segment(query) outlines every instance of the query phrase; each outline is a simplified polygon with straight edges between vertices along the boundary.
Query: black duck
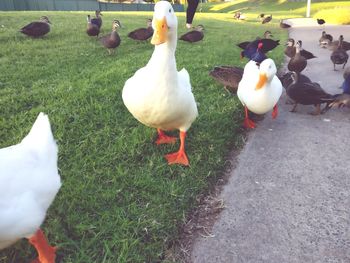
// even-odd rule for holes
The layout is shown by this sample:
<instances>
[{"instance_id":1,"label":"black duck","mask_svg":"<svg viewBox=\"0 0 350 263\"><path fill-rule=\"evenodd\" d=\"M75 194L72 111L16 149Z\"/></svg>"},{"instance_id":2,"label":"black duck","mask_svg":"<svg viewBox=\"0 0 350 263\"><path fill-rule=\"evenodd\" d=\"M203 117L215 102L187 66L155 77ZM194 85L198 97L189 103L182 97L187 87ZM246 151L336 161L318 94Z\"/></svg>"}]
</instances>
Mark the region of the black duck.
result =
<instances>
[{"instance_id":1,"label":"black duck","mask_svg":"<svg viewBox=\"0 0 350 263\"><path fill-rule=\"evenodd\" d=\"M152 20L153 19L147 19L147 28L140 28L133 31L128 34L128 37L135 40L143 41L147 40L153 35Z\"/></svg>"},{"instance_id":2,"label":"black duck","mask_svg":"<svg viewBox=\"0 0 350 263\"><path fill-rule=\"evenodd\" d=\"M97 36L97 38L100 32L100 30L98 26L94 24L91 23L91 19L90 15L87 15L87 28L86 33L90 36Z\"/></svg>"},{"instance_id":3,"label":"black duck","mask_svg":"<svg viewBox=\"0 0 350 263\"><path fill-rule=\"evenodd\" d=\"M270 31L265 31L264 36L264 38L257 37L256 40L252 41L248 41L242 42L236 45L242 49L246 49L252 46L255 51L258 47L258 43L263 43L262 53L266 53L277 47L279 44L279 40L275 40L271 39L272 35Z\"/></svg>"},{"instance_id":4,"label":"black duck","mask_svg":"<svg viewBox=\"0 0 350 263\"><path fill-rule=\"evenodd\" d=\"M104 47L105 47L108 49L108 53L111 54L114 49L120 45L121 41L120 37L117 32L117 30L120 26L120 22L117 20L113 20L112 28L112 32L111 33L107 35L102 37L100 40Z\"/></svg>"},{"instance_id":5,"label":"black duck","mask_svg":"<svg viewBox=\"0 0 350 263\"><path fill-rule=\"evenodd\" d=\"M323 19L317 19L317 23L320 25L322 25L326 23L327 22Z\"/></svg>"},{"instance_id":6,"label":"black duck","mask_svg":"<svg viewBox=\"0 0 350 263\"><path fill-rule=\"evenodd\" d=\"M295 54L290 60L288 64L288 70L290 71L294 71L299 73L303 71L305 68L307 64L307 62L306 58L301 55L300 52L300 45L299 41L298 41L295 47L296 48L296 52Z\"/></svg>"},{"instance_id":7,"label":"black duck","mask_svg":"<svg viewBox=\"0 0 350 263\"><path fill-rule=\"evenodd\" d=\"M293 81L286 89L287 95L294 101L294 105L291 112L295 112L298 104L307 105L315 105L316 109L315 112L311 113L313 115L319 115L321 112L320 105L323 103L327 103L327 105L334 101L334 97L323 90L318 83L310 82L303 82L299 80L299 74L296 72L292 72L291 77Z\"/></svg>"},{"instance_id":8,"label":"black duck","mask_svg":"<svg viewBox=\"0 0 350 263\"><path fill-rule=\"evenodd\" d=\"M214 69L209 72L209 75L223 85L225 89L232 93L236 93L237 91L239 82L240 82L243 75L243 68L232 66L215 66Z\"/></svg>"},{"instance_id":9,"label":"black duck","mask_svg":"<svg viewBox=\"0 0 350 263\"><path fill-rule=\"evenodd\" d=\"M291 25L284 23L283 20L280 20L280 27L284 29L290 28L291 26Z\"/></svg>"},{"instance_id":10,"label":"black duck","mask_svg":"<svg viewBox=\"0 0 350 263\"><path fill-rule=\"evenodd\" d=\"M100 29L102 25L102 13L98 10L96 10L95 13L96 18L92 18L91 21L92 24L94 24Z\"/></svg>"},{"instance_id":11,"label":"black duck","mask_svg":"<svg viewBox=\"0 0 350 263\"><path fill-rule=\"evenodd\" d=\"M349 56L345 50L343 48L343 35L340 35L339 40L339 44L337 50L333 51L330 57L331 61L332 61L334 66L334 70L336 70L335 67L336 64L343 64L343 70L347 63Z\"/></svg>"},{"instance_id":12,"label":"black duck","mask_svg":"<svg viewBox=\"0 0 350 263\"><path fill-rule=\"evenodd\" d=\"M195 29L182 35L179 39L184 41L192 43L200 41L204 38L204 32L203 34L204 28L204 26L200 25L199 25L195 27Z\"/></svg>"},{"instance_id":13,"label":"black duck","mask_svg":"<svg viewBox=\"0 0 350 263\"><path fill-rule=\"evenodd\" d=\"M40 19L40 21L32 22L20 29L20 32L24 34L35 38L43 36L49 32L50 32L50 26L51 22L49 20L47 16L42 16Z\"/></svg>"},{"instance_id":14,"label":"black duck","mask_svg":"<svg viewBox=\"0 0 350 263\"><path fill-rule=\"evenodd\" d=\"M270 22L272 19L272 15L264 17L263 21L262 19L262 24L264 24Z\"/></svg>"}]
</instances>

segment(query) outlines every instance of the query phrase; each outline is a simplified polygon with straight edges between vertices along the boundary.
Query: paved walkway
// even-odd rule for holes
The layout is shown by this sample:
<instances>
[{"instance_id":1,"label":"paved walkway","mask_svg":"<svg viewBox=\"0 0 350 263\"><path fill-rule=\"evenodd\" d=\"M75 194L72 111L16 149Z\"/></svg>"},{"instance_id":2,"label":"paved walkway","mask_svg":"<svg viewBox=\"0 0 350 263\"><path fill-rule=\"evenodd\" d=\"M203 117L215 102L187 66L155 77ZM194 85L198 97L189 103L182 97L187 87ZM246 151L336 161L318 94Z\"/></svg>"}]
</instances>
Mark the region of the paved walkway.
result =
<instances>
[{"instance_id":1,"label":"paved walkway","mask_svg":"<svg viewBox=\"0 0 350 263\"><path fill-rule=\"evenodd\" d=\"M291 105L285 105L285 96L279 102L280 110L279 117L274 121L269 114L249 136L248 141L239 157L238 164L221 195L225 202L226 207L212 229L214 237L202 238L196 240L192 254L192 262L201 263L225 262L230 263L250 262L283 263L294 262L298 263L317 262L350 262L350 110L331 110L322 116L312 116L307 113L315 109L311 106L299 106L296 113L290 113ZM303 73L307 75L315 82L319 82L326 91L333 94L342 92L339 88L343 80L342 71L333 72L333 66L329 58L330 51L318 48L318 40L322 31L319 27L298 27L290 30L291 37L302 40L304 48L314 53L318 58L309 61L307 68ZM350 40L350 27L327 26L326 31L337 38L341 33L346 40Z\"/></svg>"}]
</instances>

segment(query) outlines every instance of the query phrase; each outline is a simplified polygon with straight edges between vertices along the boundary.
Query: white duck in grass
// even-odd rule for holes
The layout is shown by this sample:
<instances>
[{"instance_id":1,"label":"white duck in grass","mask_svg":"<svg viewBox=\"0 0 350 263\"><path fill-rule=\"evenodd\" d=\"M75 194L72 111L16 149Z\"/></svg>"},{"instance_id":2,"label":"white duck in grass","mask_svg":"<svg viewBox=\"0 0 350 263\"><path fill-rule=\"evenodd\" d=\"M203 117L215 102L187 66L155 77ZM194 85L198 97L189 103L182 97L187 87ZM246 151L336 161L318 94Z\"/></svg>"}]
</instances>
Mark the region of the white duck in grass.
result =
<instances>
[{"instance_id":1,"label":"white duck in grass","mask_svg":"<svg viewBox=\"0 0 350 263\"><path fill-rule=\"evenodd\" d=\"M250 61L245 65L243 76L238 86L237 94L239 99L245 108L245 113L244 126L247 128L255 128L256 126L254 122L248 118L248 109L254 113L259 114L264 114L273 109L272 115L273 119L277 117L278 113L277 103L282 93L282 85L276 74L277 70L274 61L271 59L266 59L258 66L255 61Z\"/></svg>"},{"instance_id":2,"label":"white duck in grass","mask_svg":"<svg viewBox=\"0 0 350 263\"><path fill-rule=\"evenodd\" d=\"M181 142L179 151L165 156L169 164L179 163L177 164L190 165L185 152L185 142L186 132L198 115L197 106L191 88L189 73L183 68L179 73L177 70L175 56L177 41L177 18L170 3L166 1L160 1L155 5L152 23L154 33L151 42L155 47L154 51L147 65L139 70L130 78L126 82L123 89L122 95L124 103L133 116L142 123L158 130L158 137L155 144L172 143L176 141L175 137L167 136L164 131L177 129L180 130L180 138Z\"/></svg>"},{"instance_id":3,"label":"white duck in grass","mask_svg":"<svg viewBox=\"0 0 350 263\"><path fill-rule=\"evenodd\" d=\"M45 263L55 263L55 252L56 248L50 246L40 228L45 218L46 212L50 205L53 201L61 185L60 178L57 166L57 147L52 134L48 116L40 113L31 130L27 136L19 144L5 148L0 149L0 250L14 243L21 238L28 238L29 242L35 247L38 253L38 262Z\"/></svg>"}]
</instances>

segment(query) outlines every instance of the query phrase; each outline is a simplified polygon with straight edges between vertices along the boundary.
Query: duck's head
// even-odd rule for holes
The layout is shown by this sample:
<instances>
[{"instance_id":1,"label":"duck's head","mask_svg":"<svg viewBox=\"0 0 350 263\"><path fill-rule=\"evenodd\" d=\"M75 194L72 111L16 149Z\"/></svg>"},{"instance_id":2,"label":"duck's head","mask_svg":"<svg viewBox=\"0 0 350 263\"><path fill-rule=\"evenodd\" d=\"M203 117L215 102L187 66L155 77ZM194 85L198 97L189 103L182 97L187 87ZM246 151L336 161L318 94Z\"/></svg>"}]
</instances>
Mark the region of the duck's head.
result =
<instances>
[{"instance_id":1,"label":"duck's head","mask_svg":"<svg viewBox=\"0 0 350 263\"><path fill-rule=\"evenodd\" d=\"M294 39L291 38L287 40L286 46L291 47L293 47L295 42Z\"/></svg>"},{"instance_id":2,"label":"duck's head","mask_svg":"<svg viewBox=\"0 0 350 263\"><path fill-rule=\"evenodd\" d=\"M40 21L43 22L51 24L51 22L50 22L48 17L46 16L42 16L41 18L40 16Z\"/></svg>"},{"instance_id":3,"label":"duck's head","mask_svg":"<svg viewBox=\"0 0 350 263\"><path fill-rule=\"evenodd\" d=\"M152 26L154 30L153 36L151 42L151 43L155 45L159 45L167 42L173 39L177 39L177 18L171 5L168 1L158 1L154 8L154 13L152 22Z\"/></svg>"},{"instance_id":4,"label":"duck's head","mask_svg":"<svg viewBox=\"0 0 350 263\"><path fill-rule=\"evenodd\" d=\"M112 25L112 30L115 31L119 28L121 27L120 21L116 19L114 19Z\"/></svg>"},{"instance_id":5,"label":"duck's head","mask_svg":"<svg viewBox=\"0 0 350 263\"><path fill-rule=\"evenodd\" d=\"M201 25L197 25L195 28L195 30L201 32L205 30L204 26L200 24Z\"/></svg>"},{"instance_id":6,"label":"duck's head","mask_svg":"<svg viewBox=\"0 0 350 263\"><path fill-rule=\"evenodd\" d=\"M101 12L102 11L96 10L95 13L96 17L99 17L103 15Z\"/></svg>"},{"instance_id":7,"label":"duck's head","mask_svg":"<svg viewBox=\"0 0 350 263\"><path fill-rule=\"evenodd\" d=\"M292 84L294 84L298 82L299 75L297 74L299 73L292 71L290 76L293 82Z\"/></svg>"},{"instance_id":8,"label":"duck's head","mask_svg":"<svg viewBox=\"0 0 350 263\"><path fill-rule=\"evenodd\" d=\"M271 59L265 59L265 60L261 62L259 69L259 80L256 86L256 90L260 89L265 86L265 84L271 81L276 74L277 73L277 69L275 64L273 60Z\"/></svg>"},{"instance_id":9,"label":"duck's head","mask_svg":"<svg viewBox=\"0 0 350 263\"><path fill-rule=\"evenodd\" d=\"M152 19L147 19L147 27L152 27Z\"/></svg>"},{"instance_id":10,"label":"duck's head","mask_svg":"<svg viewBox=\"0 0 350 263\"><path fill-rule=\"evenodd\" d=\"M264 37L264 38L268 39L274 36L272 34L271 32L267 30L266 32L265 30Z\"/></svg>"}]
</instances>

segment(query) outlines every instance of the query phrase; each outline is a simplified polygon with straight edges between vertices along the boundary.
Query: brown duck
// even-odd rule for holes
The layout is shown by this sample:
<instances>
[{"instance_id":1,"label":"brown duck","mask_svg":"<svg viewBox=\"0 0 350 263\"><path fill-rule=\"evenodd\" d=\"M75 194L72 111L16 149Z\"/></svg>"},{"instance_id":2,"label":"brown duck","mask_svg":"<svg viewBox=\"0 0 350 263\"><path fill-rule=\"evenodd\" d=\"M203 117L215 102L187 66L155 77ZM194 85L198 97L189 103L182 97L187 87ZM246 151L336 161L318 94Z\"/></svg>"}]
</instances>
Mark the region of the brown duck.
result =
<instances>
[{"instance_id":1,"label":"brown duck","mask_svg":"<svg viewBox=\"0 0 350 263\"><path fill-rule=\"evenodd\" d=\"M339 40L338 48L334 51L332 53L330 57L331 61L332 61L334 66L334 70L336 70L335 67L336 64L343 64L343 70L347 63L349 56L345 50L343 48L343 35L340 35Z\"/></svg>"},{"instance_id":2,"label":"brown duck","mask_svg":"<svg viewBox=\"0 0 350 263\"><path fill-rule=\"evenodd\" d=\"M324 31L323 31L320 39L319 40L319 45L322 46L326 44L328 44L333 41L333 39L332 35L328 34Z\"/></svg>"},{"instance_id":3,"label":"brown duck","mask_svg":"<svg viewBox=\"0 0 350 263\"><path fill-rule=\"evenodd\" d=\"M268 16L265 16L263 20L262 19L262 24L264 24L270 22L272 19L272 15Z\"/></svg>"},{"instance_id":4,"label":"brown duck","mask_svg":"<svg viewBox=\"0 0 350 263\"><path fill-rule=\"evenodd\" d=\"M100 38L100 40L103 45L103 46L107 48L109 54L113 54L111 53L114 52L115 48L119 46L121 42L120 36L118 35L117 30L120 26L120 22L117 20L113 20L112 27L112 31L111 33Z\"/></svg>"},{"instance_id":5,"label":"brown duck","mask_svg":"<svg viewBox=\"0 0 350 263\"><path fill-rule=\"evenodd\" d=\"M204 38L204 32L203 34L204 28L204 26L203 25L199 25L195 27L195 29L182 35L179 39L184 41L192 43L200 41Z\"/></svg>"},{"instance_id":6,"label":"brown duck","mask_svg":"<svg viewBox=\"0 0 350 263\"><path fill-rule=\"evenodd\" d=\"M295 43L294 39L290 39L292 38L288 39L284 53L289 57L293 58L296 52L296 48L294 44ZM300 49L300 53L304 58L309 59L316 58L316 56L312 55L314 54L302 48L302 42L303 41L299 40Z\"/></svg>"},{"instance_id":7,"label":"brown duck","mask_svg":"<svg viewBox=\"0 0 350 263\"><path fill-rule=\"evenodd\" d=\"M300 42L298 41L295 46L296 50L296 51L295 55L291 58L288 64L288 70L290 71L294 71L299 73L303 71L305 68L307 64L307 62L306 58L301 55L300 52Z\"/></svg>"},{"instance_id":8,"label":"brown duck","mask_svg":"<svg viewBox=\"0 0 350 263\"><path fill-rule=\"evenodd\" d=\"M49 32L50 32L50 26L51 22L49 20L47 16L42 16L40 19L40 21L32 22L20 29L20 32L24 34L35 38L43 36Z\"/></svg>"},{"instance_id":9,"label":"brown duck","mask_svg":"<svg viewBox=\"0 0 350 263\"><path fill-rule=\"evenodd\" d=\"M100 31L99 27L95 24L91 23L91 19L90 15L87 15L87 28L86 33L90 36L95 36L99 37L98 36L100 32Z\"/></svg>"},{"instance_id":10,"label":"brown duck","mask_svg":"<svg viewBox=\"0 0 350 263\"><path fill-rule=\"evenodd\" d=\"M327 105L334 101L334 97L330 94L324 91L318 83L301 81L299 79L299 73L293 71L291 75L292 83L286 88L286 92L289 97L294 101L294 105L291 112L295 112L298 104L307 105L314 105L316 108L315 112L311 113L313 115L319 115L321 112L320 105L323 103L327 103Z\"/></svg>"},{"instance_id":11,"label":"brown duck","mask_svg":"<svg viewBox=\"0 0 350 263\"><path fill-rule=\"evenodd\" d=\"M153 19L147 19L147 28L140 28L133 31L128 34L128 37L135 40L143 41L147 40L153 35L152 20Z\"/></svg>"},{"instance_id":12,"label":"brown duck","mask_svg":"<svg viewBox=\"0 0 350 263\"><path fill-rule=\"evenodd\" d=\"M284 23L283 20L280 20L280 27L284 29L290 28L291 26L291 25Z\"/></svg>"},{"instance_id":13,"label":"brown duck","mask_svg":"<svg viewBox=\"0 0 350 263\"><path fill-rule=\"evenodd\" d=\"M243 68L232 66L215 66L214 69L209 72L209 75L223 85L225 89L231 93L236 93L238 88L238 85L242 78L243 74Z\"/></svg>"}]
</instances>

